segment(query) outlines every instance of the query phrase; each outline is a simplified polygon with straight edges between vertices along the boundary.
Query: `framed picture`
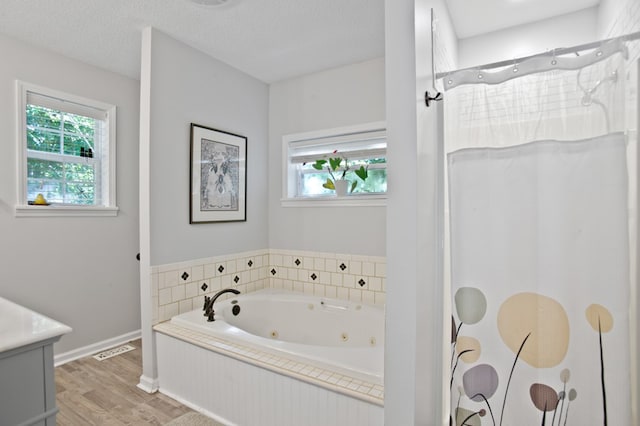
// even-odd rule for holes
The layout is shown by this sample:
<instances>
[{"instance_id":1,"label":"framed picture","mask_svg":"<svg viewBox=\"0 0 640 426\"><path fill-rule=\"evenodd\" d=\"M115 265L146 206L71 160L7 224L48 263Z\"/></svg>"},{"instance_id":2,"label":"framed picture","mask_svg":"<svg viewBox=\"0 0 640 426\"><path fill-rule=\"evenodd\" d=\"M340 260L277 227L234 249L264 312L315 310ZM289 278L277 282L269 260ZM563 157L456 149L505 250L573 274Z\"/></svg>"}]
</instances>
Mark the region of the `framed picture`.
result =
<instances>
[{"instance_id":1,"label":"framed picture","mask_svg":"<svg viewBox=\"0 0 640 426\"><path fill-rule=\"evenodd\" d=\"M247 138L242 136L191 123L190 188L190 224L199 223L241 221L246 221L246 178Z\"/></svg>"}]
</instances>

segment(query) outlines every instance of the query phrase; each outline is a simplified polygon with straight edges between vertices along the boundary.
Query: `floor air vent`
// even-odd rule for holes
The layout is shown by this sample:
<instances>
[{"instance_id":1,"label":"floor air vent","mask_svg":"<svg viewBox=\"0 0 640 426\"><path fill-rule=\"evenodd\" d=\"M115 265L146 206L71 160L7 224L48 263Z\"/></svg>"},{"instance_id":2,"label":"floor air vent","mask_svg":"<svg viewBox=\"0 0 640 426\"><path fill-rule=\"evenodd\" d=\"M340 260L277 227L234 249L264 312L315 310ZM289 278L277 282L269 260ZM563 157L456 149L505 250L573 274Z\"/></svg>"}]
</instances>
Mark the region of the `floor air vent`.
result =
<instances>
[{"instance_id":1,"label":"floor air vent","mask_svg":"<svg viewBox=\"0 0 640 426\"><path fill-rule=\"evenodd\" d=\"M101 361L130 351L135 349L135 347L128 345L125 345L107 350L92 356L95 360Z\"/></svg>"}]
</instances>

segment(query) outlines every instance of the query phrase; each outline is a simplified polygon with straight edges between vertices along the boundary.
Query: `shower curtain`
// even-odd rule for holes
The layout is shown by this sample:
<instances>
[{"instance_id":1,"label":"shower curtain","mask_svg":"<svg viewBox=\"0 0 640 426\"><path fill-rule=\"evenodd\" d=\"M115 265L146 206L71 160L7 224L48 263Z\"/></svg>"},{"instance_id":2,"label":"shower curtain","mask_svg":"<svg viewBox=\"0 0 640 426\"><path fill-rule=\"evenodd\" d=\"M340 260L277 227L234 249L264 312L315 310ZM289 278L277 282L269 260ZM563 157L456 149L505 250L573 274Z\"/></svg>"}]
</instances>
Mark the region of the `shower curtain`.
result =
<instances>
[{"instance_id":1,"label":"shower curtain","mask_svg":"<svg viewBox=\"0 0 640 426\"><path fill-rule=\"evenodd\" d=\"M630 174L635 173L635 141L630 144L625 101L625 49L604 59L594 50L592 64L576 70L556 70L536 72L495 85L479 84L463 85L448 91L445 97L445 148L447 155L449 222L450 277L452 308L450 377L452 425L631 425L630 334L629 316L630 284L636 274L631 262L630 208L634 202L635 183L630 183ZM532 65L522 63L507 70L514 74Z\"/></svg>"}]
</instances>

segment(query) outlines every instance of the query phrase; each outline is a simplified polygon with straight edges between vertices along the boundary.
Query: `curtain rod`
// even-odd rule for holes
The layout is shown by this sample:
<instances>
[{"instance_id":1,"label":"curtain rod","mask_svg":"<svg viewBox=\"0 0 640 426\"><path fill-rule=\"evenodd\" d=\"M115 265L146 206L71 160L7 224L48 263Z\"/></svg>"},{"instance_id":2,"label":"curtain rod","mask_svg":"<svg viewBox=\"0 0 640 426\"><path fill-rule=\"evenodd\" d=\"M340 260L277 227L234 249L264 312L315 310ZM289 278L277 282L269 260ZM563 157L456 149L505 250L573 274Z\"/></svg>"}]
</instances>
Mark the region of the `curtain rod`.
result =
<instances>
[{"instance_id":1,"label":"curtain rod","mask_svg":"<svg viewBox=\"0 0 640 426\"><path fill-rule=\"evenodd\" d=\"M570 53L574 53L599 47L604 43L616 40L629 41L640 39L640 31L630 34L580 45L568 48L557 48L546 52L518 58L491 63L478 66L444 72L442 72L435 74L436 79L440 79L452 73L461 71L474 70L484 70L504 67L530 59L540 57L554 55L558 56Z\"/></svg>"}]
</instances>

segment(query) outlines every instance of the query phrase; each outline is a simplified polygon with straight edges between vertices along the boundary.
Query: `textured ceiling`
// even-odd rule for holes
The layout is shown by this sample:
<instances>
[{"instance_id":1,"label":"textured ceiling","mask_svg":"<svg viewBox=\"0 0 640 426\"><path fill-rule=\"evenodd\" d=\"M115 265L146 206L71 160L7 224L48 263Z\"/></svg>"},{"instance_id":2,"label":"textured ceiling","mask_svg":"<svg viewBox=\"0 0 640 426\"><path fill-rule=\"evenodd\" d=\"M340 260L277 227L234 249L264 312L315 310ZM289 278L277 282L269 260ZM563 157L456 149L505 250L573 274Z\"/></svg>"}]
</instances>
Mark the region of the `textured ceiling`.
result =
<instances>
[{"instance_id":1,"label":"textured ceiling","mask_svg":"<svg viewBox=\"0 0 640 426\"><path fill-rule=\"evenodd\" d=\"M152 26L187 44L192 46L265 82L272 82L321 70L384 56L384 0L232 0L222 7L208 7L196 4L189 0L0 0L0 33L133 78L139 78L141 31L145 26ZM458 35L462 38L582 9L596 4L599 0L446 0Z\"/></svg>"},{"instance_id":2,"label":"textured ceiling","mask_svg":"<svg viewBox=\"0 0 640 426\"><path fill-rule=\"evenodd\" d=\"M328 68L384 56L384 0L235 0L222 7L205 7L186 0L0 0L0 32L10 36L131 77L139 78L141 31L145 26L153 26L177 39L266 82L271 82Z\"/></svg>"}]
</instances>

